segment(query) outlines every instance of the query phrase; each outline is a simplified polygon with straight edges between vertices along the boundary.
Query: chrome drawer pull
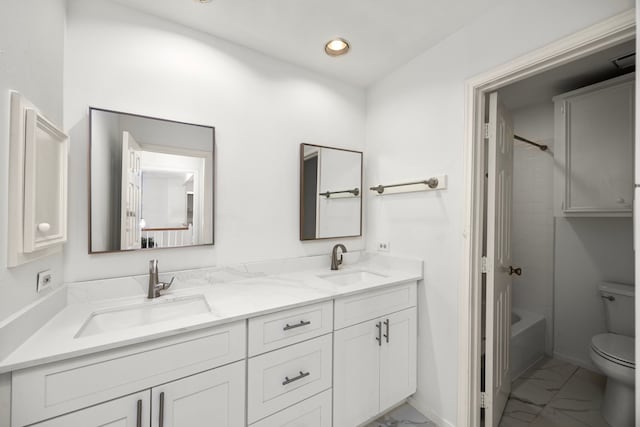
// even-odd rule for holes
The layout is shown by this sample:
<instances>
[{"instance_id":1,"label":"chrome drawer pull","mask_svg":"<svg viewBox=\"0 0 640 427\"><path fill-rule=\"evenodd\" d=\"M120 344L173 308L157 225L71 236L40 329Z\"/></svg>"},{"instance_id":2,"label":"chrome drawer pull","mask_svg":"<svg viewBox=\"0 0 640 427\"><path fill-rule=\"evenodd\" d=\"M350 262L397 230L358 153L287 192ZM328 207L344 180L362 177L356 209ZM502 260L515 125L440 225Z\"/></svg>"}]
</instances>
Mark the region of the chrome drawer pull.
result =
<instances>
[{"instance_id":1,"label":"chrome drawer pull","mask_svg":"<svg viewBox=\"0 0 640 427\"><path fill-rule=\"evenodd\" d=\"M376 327L378 331L377 332L376 342L377 340L380 347L382 344L382 326L381 322L377 322Z\"/></svg>"},{"instance_id":2,"label":"chrome drawer pull","mask_svg":"<svg viewBox=\"0 0 640 427\"><path fill-rule=\"evenodd\" d=\"M160 398L159 417L159 427L163 427L164 425L164 401L165 399L164 392L161 392L160 394Z\"/></svg>"},{"instance_id":3,"label":"chrome drawer pull","mask_svg":"<svg viewBox=\"0 0 640 427\"><path fill-rule=\"evenodd\" d=\"M136 423L136 427L142 427L142 400L138 400L137 403L137 412Z\"/></svg>"},{"instance_id":4,"label":"chrome drawer pull","mask_svg":"<svg viewBox=\"0 0 640 427\"><path fill-rule=\"evenodd\" d=\"M298 323L293 325L291 325L287 323L283 328L284 332L285 331L293 329L304 326L310 325L311 323L311 321L306 321L302 320Z\"/></svg>"},{"instance_id":5,"label":"chrome drawer pull","mask_svg":"<svg viewBox=\"0 0 640 427\"><path fill-rule=\"evenodd\" d=\"M389 319L386 319L384 322L384 323L386 327L386 334L382 336L384 336L386 340L386 343L389 343L389 328L390 322L389 324Z\"/></svg>"},{"instance_id":6,"label":"chrome drawer pull","mask_svg":"<svg viewBox=\"0 0 640 427\"><path fill-rule=\"evenodd\" d=\"M307 372L299 371L300 373L299 375L295 377L290 379L287 375L285 378L285 381L282 382L283 387L284 386L301 379L310 375L310 372Z\"/></svg>"}]
</instances>

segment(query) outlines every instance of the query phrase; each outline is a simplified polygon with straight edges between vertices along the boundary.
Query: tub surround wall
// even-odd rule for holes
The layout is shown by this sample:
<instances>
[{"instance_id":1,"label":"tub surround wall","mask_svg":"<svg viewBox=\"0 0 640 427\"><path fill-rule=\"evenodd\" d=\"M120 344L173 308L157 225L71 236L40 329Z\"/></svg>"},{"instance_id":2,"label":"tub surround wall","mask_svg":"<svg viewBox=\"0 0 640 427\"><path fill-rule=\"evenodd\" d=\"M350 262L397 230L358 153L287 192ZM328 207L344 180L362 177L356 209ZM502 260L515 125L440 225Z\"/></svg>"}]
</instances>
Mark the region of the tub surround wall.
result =
<instances>
[{"instance_id":1,"label":"tub surround wall","mask_svg":"<svg viewBox=\"0 0 640 427\"><path fill-rule=\"evenodd\" d=\"M299 188L299 143L304 142L363 150L364 144L365 90L328 79L245 48L104 0L91 1L70 0L68 6L65 58L65 127L71 135L69 214L70 228L64 266L67 282L146 272L147 259L159 258L161 269L170 270L329 253L335 241L299 242L299 235ZM93 106L212 126L216 129L215 246L121 254L87 255L87 188L88 106ZM342 239L349 250L363 249L363 238Z\"/></svg>"},{"instance_id":2,"label":"tub surround wall","mask_svg":"<svg viewBox=\"0 0 640 427\"><path fill-rule=\"evenodd\" d=\"M553 104L550 99L548 103L520 109L512 112L515 133L531 140L548 145L548 151L542 151L536 147L515 141L514 146L513 216L512 239L513 263L523 269L523 276L513 276L512 295L513 305L534 313L542 315L546 319L545 352L550 355L553 353L553 292L554 270L554 227L553 204L554 149L553 145L554 129L554 109Z\"/></svg>"},{"instance_id":3,"label":"tub surround wall","mask_svg":"<svg viewBox=\"0 0 640 427\"><path fill-rule=\"evenodd\" d=\"M374 250L378 241L390 241L393 255L418 257L426 261L424 286L419 287L418 391L412 401L420 410L440 425L456 425L458 362L458 293L463 253L464 191L464 84L467 79L634 6L633 0L596 1L566 0L557 1L547 0L535 2L518 0L501 3L484 15L369 88L367 107L367 144L366 187L387 182L400 182L446 172L449 178L447 191L367 198L367 248Z\"/></svg>"}]
</instances>

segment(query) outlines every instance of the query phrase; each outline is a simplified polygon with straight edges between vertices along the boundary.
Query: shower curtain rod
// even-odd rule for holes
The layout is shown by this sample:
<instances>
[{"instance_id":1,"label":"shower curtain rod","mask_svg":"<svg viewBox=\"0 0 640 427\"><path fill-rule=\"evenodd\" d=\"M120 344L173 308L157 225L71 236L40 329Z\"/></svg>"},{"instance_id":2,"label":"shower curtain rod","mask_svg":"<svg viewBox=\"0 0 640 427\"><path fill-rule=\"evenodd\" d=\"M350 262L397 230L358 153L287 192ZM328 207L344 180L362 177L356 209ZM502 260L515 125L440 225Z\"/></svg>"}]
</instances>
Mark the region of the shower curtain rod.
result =
<instances>
[{"instance_id":1,"label":"shower curtain rod","mask_svg":"<svg viewBox=\"0 0 640 427\"><path fill-rule=\"evenodd\" d=\"M522 137L514 134L514 139L533 145L539 148L540 150L545 151L548 149L548 146L543 144L539 144Z\"/></svg>"}]
</instances>

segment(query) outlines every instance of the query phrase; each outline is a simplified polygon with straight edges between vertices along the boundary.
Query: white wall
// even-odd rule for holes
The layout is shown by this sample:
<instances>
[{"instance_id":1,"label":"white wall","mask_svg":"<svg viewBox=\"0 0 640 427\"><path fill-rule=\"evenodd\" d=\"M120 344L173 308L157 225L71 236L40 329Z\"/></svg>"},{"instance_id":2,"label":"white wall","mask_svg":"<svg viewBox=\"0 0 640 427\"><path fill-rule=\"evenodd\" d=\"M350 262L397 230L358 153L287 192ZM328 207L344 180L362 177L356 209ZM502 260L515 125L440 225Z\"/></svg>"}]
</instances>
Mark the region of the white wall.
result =
<instances>
[{"instance_id":1,"label":"white wall","mask_svg":"<svg viewBox=\"0 0 640 427\"><path fill-rule=\"evenodd\" d=\"M54 255L19 267L8 269L6 265L7 255L7 225L9 133L9 90L17 90L33 103L53 122L62 125L63 112L62 107L63 51L65 20L65 0L53 0L44 2L36 0L3 0L0 4L0 296L0 321L36 299L36 272L50 268L53 272L55 285L63 281L62 254Z\"/></svg>"},{"instance_id":2,"label":"white wall","mask_svg":"<svg viewBox=\"0 0 640 427\"><path fill-rule=\"evenodd\" d=\"M457 370L458 291L463 251L463 235L464 171L463 167L464 91L465 80L564 36L632 7L635 3L630 0L615 0L603 2L598 0L547 0L537 1L515 0L504 2L477 20L419 56L370 88L367 105L367 164L365 174L366 186L418 178L422 179L440 173L449 174L449 188L442 192L414 193L378 198L368 197L367 248L374 251L377 240L389 240L393 255L418 257L425 259L425 279L419 294L419 356L418 392L415 398L416 404L441 423L456 424Z\"/></svg>"},{"instance_id":3,"label":"white wall","mask_svg":"<svg viewBox=\"0 0 640 427\"><path fill-rule=\"evenodd\" d=\"M606 332L604 305L597 288L602 281L609 281L634 284L633 222L631 218L570 218L556 218L555 233L556 237L555 256L555 307L554 352L557 356L570 360L579 365L595 369L589 355L591 339L593 335Z\"/></svg>"},{"instance_id":4,"label":"white wall","mask_svg":"<svg viewBox=\"0 0 640 427\"><path fill-rule=\"evenodd\" d=\"M553 209L554 155L554 111L553 104L550 99L548 103L520 109L512 112L515 134L548 146L548 151L542 151L536 147L518 141L514 141L514 168L512 242L513 263L523 269L523 276L513 276L512 295L513 305L544 316L546 320L546 354L553 354L553 298L554 266L554 213Z\"/></svg>"},{"instance_id":5,"label":"white wall","mask_svg":"<svg viewBox=\"0 0 640 427\"><path fill-rule=\"evenodd\" d=\"M161 270L180 269L237 262L329 253L335 241L299 242L299 144L303 142L363 149L365 131L364 114L365 102L363 90L342 84L210 36L101 0L93 1L71 0L68 4L67 41L65 53L65 124L71 136L70 183L70 223L68 251L65 257L66 280L71 281L145 272L148 258L159 258ZM88 105L216 127L215 246L120 254L87 255L87 189ZM348 250L363 248L363 239L345 240Z\"/></svg>"}]
</instances>

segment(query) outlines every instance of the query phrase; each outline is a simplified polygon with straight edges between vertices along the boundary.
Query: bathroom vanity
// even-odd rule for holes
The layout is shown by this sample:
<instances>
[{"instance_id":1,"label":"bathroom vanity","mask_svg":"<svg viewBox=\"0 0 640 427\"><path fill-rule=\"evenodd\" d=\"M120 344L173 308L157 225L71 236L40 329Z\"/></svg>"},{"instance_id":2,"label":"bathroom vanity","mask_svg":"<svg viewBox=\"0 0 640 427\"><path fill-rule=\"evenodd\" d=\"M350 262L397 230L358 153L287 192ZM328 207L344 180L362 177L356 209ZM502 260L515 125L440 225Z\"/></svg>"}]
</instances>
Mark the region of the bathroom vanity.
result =
<instances>
[{"instance_id":1,"label":"bathroom vanity","mask_svg":"<svg viewBox=\"0 0 640 427\"><path fill-rule=\"evenodd\" d=\"M11 372L11 427L34 425L45 427L130 426L181 427L209 425L270 427L287 426L353 427L364 423L407 399L416 389L416 304L417 282L422 276L422 262L375 255L345 254L345 269L330 272L326 256L177 273L174 289L153 301L145 298L144 276L71 284L57 291L66 295L51 296L44 304L64 301L55 315L0 363L0 372Z\"/></svg>"}]
</instances>

